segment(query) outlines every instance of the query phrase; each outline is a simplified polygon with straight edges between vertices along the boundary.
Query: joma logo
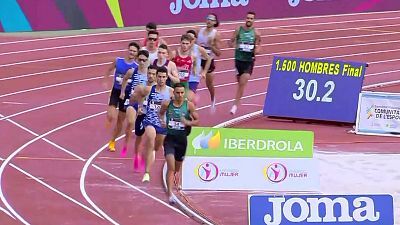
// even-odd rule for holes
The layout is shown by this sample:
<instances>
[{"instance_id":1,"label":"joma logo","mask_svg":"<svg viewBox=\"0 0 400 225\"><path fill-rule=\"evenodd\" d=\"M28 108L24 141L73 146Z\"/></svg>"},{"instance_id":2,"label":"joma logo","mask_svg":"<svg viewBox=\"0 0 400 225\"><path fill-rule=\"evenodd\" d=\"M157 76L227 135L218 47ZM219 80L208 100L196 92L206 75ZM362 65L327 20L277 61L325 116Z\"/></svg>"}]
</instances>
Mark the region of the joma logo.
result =
<instances>
[{"instance_id":1,"label":"joma logo","mask_svg":"<svg viewBox=\"0 0 400 225\"><path fill-rule=\"evenodd\" d=\"M272 198L269 198L269 202L272 203L272 213L267 213L264 217L264 223L267 225L276 225L281 224L283 218L286 218L289 222L298 223L305 221L309 223L348 222L378 221L380 218L380 212L376 211L373 199L366 197L359 197L350 202L345 197L338 197L334 199L326 198L315 198L311 197L306 199L296 198L285 199L284 197L276 197ZM295 205L300 206L300 215L294 215L292 208ZM340 216L335 212L334 207L335 204L340 205ZM324 204L325 212L319 212L319 206ZM354 210L350 211L350 204L353 204Z\"/></svg>"},{"instance_id":2,"label":"joma logo","mask_svg":"<svg viewBox=\"0 0 400 225\"><path fill-rule=\"evenodd\" d=\"M170 5L170 12L173 14L178 14L181 12L183 5L188 9L205 8L224 8L233 6L235 7L240 5L243 6L247 6L250 0L222 0L221 4L219 0L211 0L211 3L209 3L209 0L196 0L192 3L193 0L175 0L175 2L171 2Z\"/></svg>"}]
</instances>

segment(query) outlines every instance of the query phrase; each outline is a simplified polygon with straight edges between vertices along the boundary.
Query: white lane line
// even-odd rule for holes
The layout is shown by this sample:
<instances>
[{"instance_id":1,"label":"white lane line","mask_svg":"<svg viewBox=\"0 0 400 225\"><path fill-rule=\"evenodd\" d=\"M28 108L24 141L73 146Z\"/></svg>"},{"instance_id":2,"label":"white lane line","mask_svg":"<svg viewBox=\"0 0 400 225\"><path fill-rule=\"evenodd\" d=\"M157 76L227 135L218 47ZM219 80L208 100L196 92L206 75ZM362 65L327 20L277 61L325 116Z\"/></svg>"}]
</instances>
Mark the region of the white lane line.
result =
<instances>
[{"instance_id":1,"label":"white lane line","mask_svg":"<svg viewBox=\"0 0 400 225\"><path fill-rule=\"evenodd\" d=\"M65 82L49 85L37 87L36 88L26 89L19 91L14 92L6 94L0 95L0 98L14 95L24 93L40 90L49 88L61 86L66 85L83 82L95 80L103 78L105 76L100 76L91 78L76 80ZM20 103L23 104L27 104L25 103Z\"/></svg>"},{"instance_id":2,"label":"white lane line","mask_svg":"<svg viewBox=\"0 0 400 225\"><path fill-rule=\"evenodd\" d=\"M90 94L80 96L63 100L48 104L37 107L22 111L19 112L11 115L0 118L0 121L7 119L30 112L34 111L51 106L76 100L89 97L98 95L103 94L108 92L110 91L100 91L102 92L97 92Z\"/></svg>"},{"instance_id":3,"label":"white lane line","mask_svg":"<svg viewBox=\"0 0 400 225\"><path fill-rule=\"evenodd\" d=\"M261 45L263 46L291 44L298 43L308 42L312 42L315 40L317 41L334 40L351 38L366 37L378 36L385 35L390 35L399 34L400 32L391 32L389 33L384 33L372 34L362 35L348 36L344 36L329 38L315 39L295 41L277 43L263 44ZM73 70L77 69L86 68L102 65L110 64L110 62L105 62L103 63L99 63L97 64L80 66L54 70L47 71L28 74L18 75L10 77L2 78L0 78L0 81L5 80L15 79L19 78L39 75L51 73L55 72L59 72ZM279 36L286 35L296 35L300 34L313 33L314 31L310 31L312 32L306 32L290 33L271 35L266 35L265 37ZM347 28L345 29L337 29L329 30L315 31L316 32L324 32L342 30L348 30ZM365 28L369 28L382 27L380 26L371 26L367 27L363 27ZM122 50L117 50L120 51L127 51L124 49L120 49ZM233 48L225 48L227 49L222 49L224 50L231 49ZM176 44L171 44L174 45L178 45ZM394 25L389 25L392 26Z\"/></svg>"},{"instance_id":4,"label":"white lane line","mask_svg":"<svg viewBox=\"0 0 400 225\"><path fill-rule=\"evenodd\" d=\"M5 209L1 207L0 206L0 211L2 211L7 215L15 220L17 219L9 212ZM4 161L4 159L0 157L0 161Z\"/></svg>"},{"instance_id":5,"label":"white lane line","mask_svg":"<svg viewBox=\"0 0 400 225\"><path fill-rule=\"evenodd\" d=\"M85 117L71 122L63 125L41 135L38 135L32 131L13 121L9 119L5 119L8 121L30 133L36 137L28 142L27 142L12 153L7 157L0 167L0 198L1 200L9 211L19 220L23 223L26 224L30 224L16 212L8 202L5 196L4 195L2 188L2 183L3 173L7 165L11 160L13 158L25 148L38 140L42 139L46 136L50 134L66 127L90 118L103 114L105 112L101 112L96 114ZM54 146L60 148L60 146L54 143ZM0 117L1 116L3 120L4 118L0 113ZM82 159L81 157L78 158ZM74 155L73 153L71 152Z\"/></svg>"},{"instance_id":6,"label":"white lane line","mask_svg":"<svg viewBox=\"0 0 400 225\"><path fill-rule=\"evenodd\" d=\"M83 104L90 105L97 105L106 106L107 104L106 103L92 102L87 102Z\"/></svg>"},{"instance_id":7,"label":"white lane line","mask_svg":"<svg viewBox=\"0 0 400 225\"><path fill-rule=\"evenodd\" d=\"M58 194L72 202L78 205L84 209L88 211L102 219L105 219L97 213L97 212L90 208L84 205L78 201L64 193L53 187L27 172L19 167L15 166L14 164L10 164L10 166L34 180L52 191Z\"/></svg>"},{"instance_id":8,"label":"white lane line","mask_svg":"<svg viewBox=\"0 0 400 225\"><path fill-rule=\"evenodd\" d=\"M24 105L28 103L18 102L13 102L5 101L1 103L3 104L18 105Z\"/></svg>"},{"instance_id":9,"label":"white lane line","mask_svg":"<svg viewBox=\"0 0 400 225\"><path fill-rule=\"evenodd\" d=\"M5 64L0 64L0 68L2 67L6 67L18 65L29 64L48 61L64 59L68 59L72 58L88 56L94 55L105 54L116 52L119 52L126 51L126 49L119 49L117 50L112 50L95 52L80 54L69 55L65 56L53 57L41 59L24 61ZM387 34L389 33L380 33L378 34L374 34L375 36L384 35L389 35ZM274 43L270 44L262 44L261 46L277 45L276 44L278 43ZM221 50L224 51L231 50L234 48L225 48ZM400 33L400 32L391 32L390 34L395 34ZM230 60L234 58L232 58L228 58L224 60ZM214 61L224 61L219 59L218 59ZM280 34L275 34L278 36L283 36ZM328 40L334 40L333 38L329 38ZM179 45L177 44L173 44L170 46ZM304 40L301 40L300 43L304 42ZM296 42L288 42L291 43L298 43ZM347 30L350 28L347 28L343 30ZM283 45L286 42L282 42ZM326 31L321 31L324 32Z\"/></svg>"},{"instance_id":10,"label":"white lane line","mask_svg":"<svg viewBox=\"0 0 400 225\"><path fill-rule=\"evenodd\" d=\"M0 56L6 55L26 53L41 51L53 50L70 48L87 46L96 45L100 45L125 42L138 41L144 40L142 38L136 38L132 39L119 39L107 41L93 42L78 44L58 46L23 50L8 52L0 53ZM262 35L261 38L270 37L280 36L295 35L304 34L321 33L341 31L346 31L354 29L354 30L371 29L381 28L392 27L400 26L397 22L396 24L378 25L374 26L354 27L323 30L316 30L304 31L292 33L277 34L267 35ZM289 27L295 25L291 25L287 26L280 26L262 27L258 28L259 30L268 29L278 29L284 27ZM180 33L175 35L166 35L162 38L167 38L180 37ZM232 32L235 30L226 30L222 31L219 29L221 33ZM394 33L390 31L384 31L384 33L378 35L390 34ZM180 44L174 44L170 43L169 46L177 46ZM227 38L223 38L222 41L230 40ZM342 21L341 24L347 21ZM400 32L394 32L395 34ZM296 41L292 43L297 43ZM301 41L300 43L305 41ZM351 36L348 37L351 38ZM383 19L378 19L381 20Z\"/></svg>"},{"instance_id":11,"label":"white lane line","mask_svg":"<svg viewBox=\"0 0 400 225\"><path fill-rule=\"evenodd\" d=\"M86 68L95 67L105 65L109 65L113 62L103 62L105 63L100 63L87 65L81 66L72 67L61 69L51 70L47 71L39 72L28 74L18 75L4 78L0 78L0 81L9 80L14 79L27 77L40 75L52 73L56 73L66 71L79 69Z\"/></svg>"},{"instance_id":12,"label":"white lane line","mask_svg":"<svg viewBox=\"0 0 400 225\"><path fill-rule=\"evenodd\" d=\"M338 46L325 47L321 48L311 49L305 49L289 51L270 53L257 55L260 56L269 56L290 53L294 53L308 51L312 51L328 49L345 48L349 47L366 46L385 44L395 43L399 43L400 41L400 40L396 40L392 41L374 42L373 42L354 44ZM101 77L103 76L99 76L97 77L89 78L85 79L72 81L56 84L39 87L30 89L27 89L15 92L0 95L0 98L17 94L22 93L23 93L54 87L70 84L99 79L103 78ZM359 55L362 53L355 53L357 54L347 55L341 55L337 57L350 56ZM221 59L215 61L232 60L233 60L233 58L229 58L225 59ZM222 73L226 71L224 71L218 71L215 73ZM374 52L367 52L367 54L372 54L376 52ZM282 42L287 44L293 42ZM399 49L394 49L391 51L396 51ZM230 72L235 70L225 70ZM274 45L272 44L265 44L268 45ZM279 43L274 43L277 44L281 44ZM342 37L338 37L336 38L340 38ZM380 53L382 52L377 52Z\"/></svg>"},{"instance_id":13,"label":"white lane line","mask_svg":"<svg viewBox=\"0 0 400 225\"><path fill-rule=\"evenodd\" d=\"M43 38L32 39L15 41L5 42L1 42L0 45L16 44L21 43L41 41L51 40L64 39L95 36L110 35L128 33L132 33L143 32L146 30L140 29L135 30L120 31L86 34L71 35L67 36L62 36ZM351 13L347 14L325 15L309 16L302 17L284 18L268 19L264 19L256 20L255 23L271 22L278 21L291 21L318 18L328 18L341 17L350 16L371 15L375 15L396 13L400 12L399 10L395 10L391 11L375 12ZM188 24L190 25L185 25L166 27L161 27L157 30L172 30L192 27L198 24ZM225 22L222 24L231 25L244 23L241 21L235 21L233 22ZM353 19L349 21L354 21ZM385 19L387 18L382 18Z\"/></svg>"}]
</instances>

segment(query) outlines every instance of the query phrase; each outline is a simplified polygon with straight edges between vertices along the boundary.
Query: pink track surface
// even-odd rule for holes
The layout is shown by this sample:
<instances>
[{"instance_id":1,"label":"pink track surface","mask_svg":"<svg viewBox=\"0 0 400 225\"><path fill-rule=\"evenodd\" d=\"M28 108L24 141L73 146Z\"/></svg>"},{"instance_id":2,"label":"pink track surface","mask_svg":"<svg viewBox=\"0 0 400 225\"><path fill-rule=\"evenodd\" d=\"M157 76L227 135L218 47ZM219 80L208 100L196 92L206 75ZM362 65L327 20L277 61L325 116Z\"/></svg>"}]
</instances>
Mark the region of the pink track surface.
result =
<instances>
[{"instance_id":1,"label":"pink track surface","mask_svg":"<svg viewBox=\"0 0 400 225\"><path fill-rule=\"evenodd\" d=\"M120 224L196 224L193 220L165 205L166 198L161 180L162 154L158 153L150 184L141 184L141 174L133 173L131 158L119 158L119 154L99 150L109 141L110 131L104 128L106 103L109 95L100 82L108 64L117 56L123 55L129 39L139 39L144 36L142 30L115 34L22 42L3 44L7 42L32 39L27 37L0 36L1 51L0 56L0 139L2 143L0 157L9 161L0 172L1 183L0 224L20 224L22 219L31 224L109 224L113 221ZM304 57L326 57L335 59L370 62L364 83L366 85L400 80L398 51L400 47L400 12L382 14L370 14L307 18L260 22L256 24L263 36L263 50L256 62L256 67L244 95L243 103L235 117L261 110L264 102L272 55L282 55ZM310 130L315 131L315 149L325 151L345 151L385 153L398 153L398 139L383 137L365 137L347 133L352 127L320 123L308 123L259 117L236 125L237 127L256 128ZM247 223L247 193L191 193L181 196L193 208L219 224L235 224L242 225ZM235 81L232 56L232 49L226 49L218 60L215 80L218 106L216 114L209 115L209 96L203 82L199 88L201 126L212 126L233 118L229 112L234 97ZM161 31L168 43L176 44L180 34L188 28L166 29ZM400 92L400 83L373 89L379 91ZM229 38L236 25L221 25L223 38ZM87 169L87 173L83 173L87 159L94 159ZM5 212L11 212L19 218L14 219ZM121 149L121 142L116 147Z\"/></svg>"}]
</instances>

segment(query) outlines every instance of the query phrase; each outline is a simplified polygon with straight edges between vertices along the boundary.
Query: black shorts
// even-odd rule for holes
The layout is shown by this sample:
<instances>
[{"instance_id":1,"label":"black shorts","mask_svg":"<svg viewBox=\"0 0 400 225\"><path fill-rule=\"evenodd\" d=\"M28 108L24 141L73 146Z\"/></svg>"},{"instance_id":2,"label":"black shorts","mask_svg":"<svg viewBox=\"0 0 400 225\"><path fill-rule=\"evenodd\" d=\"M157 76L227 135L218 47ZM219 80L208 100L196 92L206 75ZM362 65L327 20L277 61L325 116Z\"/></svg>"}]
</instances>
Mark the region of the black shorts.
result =
<instances>
[{"instance_id":1,"label":"black shorts","mask_svg":"<svg viewBox=\"0 0 400 225\"><path fill-rule=\"evenodd\" d=\"M140 114L142 115L138 115L135 122L135 135L138 136L142 136L144 134L145 130L145 128L143 124L142 123L145 117L145 114Z\"/></svg>"},{"instance_id":2,"label":"black shorts","mask_svg":"<svg viewBox=\"0 0 400 225\"><path fill-rule=\"evenodd\" d=\"M123 100L119 99L121 91L122 90L113 88L111 92L111 93L108 106L113 106L119 109L119 111L126 112L126 110L124 105L125 101L130 97L125 96L125 99Z\"/></svg>"},{"instance_id":3,"label":"black shorts","mask_svg":"<svg viewBox=\"0 0 400 225\"><path fill-rule=\"evenodd\" d=\"M176 161L181 162L183 161L186 154L187 142L187 136L183 135L173 135L167 134L165 139L164 142L164 156L166 156L170 154L173 154Z\"/></svg>"},{"instance_id":4,"label":"black shorts","mask_svg":"<svg viewBox=\"0 0 400 225\"><path fill-rule=\"evenodd\" d=\"M211 61L211 63L209 69L207 73L212 73L215 69L215 63L213 58ZM207 61L203 59L201 61L201 66L204 70L205 65Z\"/></svg>"},{"instance_id":5,"label":"black shorts","mask_svg":"<svg viewBox=\"0 0 400 225\"><path fill-rule=\"evenodd\" d=\"M241 76L242 74L247 73L251 75L253 71L254 63L254 61L245 61L235 60L235 65L237 72L237 76Z\"/></svg>"}]
</instances>

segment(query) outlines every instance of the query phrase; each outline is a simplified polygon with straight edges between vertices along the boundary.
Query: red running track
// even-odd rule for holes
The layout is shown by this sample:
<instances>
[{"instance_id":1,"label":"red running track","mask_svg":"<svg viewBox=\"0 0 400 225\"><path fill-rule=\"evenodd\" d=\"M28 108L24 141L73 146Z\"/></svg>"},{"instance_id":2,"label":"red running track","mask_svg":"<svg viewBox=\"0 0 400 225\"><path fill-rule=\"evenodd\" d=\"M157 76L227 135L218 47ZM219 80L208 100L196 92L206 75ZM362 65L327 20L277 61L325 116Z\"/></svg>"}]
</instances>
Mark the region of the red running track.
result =
<instances>
[{"instance_id":1,"label":"red running track","mask_svg":"<svg viewBox=\"0 0 400 225\"><path fill-rule=\"evenodd\" d=\"M101 78L108 64L117 56L124 54L124 48L130 40L143 38L143 31L129 31L120 33L56 38L38 40L34 37L0 37L0 80L1 84L0 95L0 125L2 145L0 156L3 160L0 169L1 188L0 219L1 224L64 224L196 224L193 220L165 203L166 198L161 180L162 153L158 154L151 183L146 186L140 182L141 174L133 173L131 158L119 158L119 153L110 153L101 149L109 140L109 131L104 128L104 112L108 94L101 84ZM257 58L256 66L242 103L248 105L240 107L236 117L260 110L264 101L268 79L269 67L273 55L281 55L307 57L322 57L358 61L365 61L370 63L365 80L364 86L385 82L389 85L375 90L400 92L400 85L391 83L400 79L397 54L400 50L399 11L389 13L349 15L260 21L256 24L263 36L263 51ZM315 124L295 123L264 118L257 118L237 126L246 127L282 129L305 129L315 131L317 148L332 150L343 149L347 151L373 151L384 148L386 152L396 152L394 138L364 138L345 133L352 127L337 127L327 124ZM223 55L218 59L215 83L217 87L217 113L209 116L209 97L203 83L200 87L200 114L202 126L212 126L233 118L229 113L234 95L232 89L235 85L232 55L233 51L224 44ZM246 206L247 194L232 193L224 194L208 193L192 194L185 196L193 208L203 213L218 224L247 224ZM166 28L161 31L168 43L176 44L180 34L189 27L172 29ZM243 22L239 21L233 24L221 24L223 38L229 38L234 28ZM234 202L235 207L226 207ZM332 138L332 132L339 135ZM8 43L14 40L23 42Z\"/></svg>"}]
</instances>

